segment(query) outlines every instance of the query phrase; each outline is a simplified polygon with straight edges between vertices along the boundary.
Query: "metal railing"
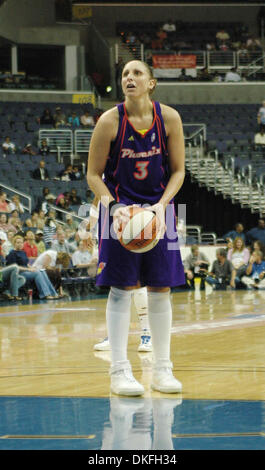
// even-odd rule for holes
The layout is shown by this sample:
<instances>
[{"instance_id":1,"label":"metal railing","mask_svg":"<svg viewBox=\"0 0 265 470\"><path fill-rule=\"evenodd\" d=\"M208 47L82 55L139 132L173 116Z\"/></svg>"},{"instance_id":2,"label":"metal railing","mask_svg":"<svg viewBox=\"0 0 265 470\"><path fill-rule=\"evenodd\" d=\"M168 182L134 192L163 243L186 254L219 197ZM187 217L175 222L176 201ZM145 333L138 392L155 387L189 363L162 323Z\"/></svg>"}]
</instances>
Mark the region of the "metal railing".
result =
<instances>
[{"instance_id":1,"label":"metal railing","mask_svg":"<svg viewBox=\"0 0 265 470\"><path fill-rule=\"evenodd\" d=\"M74 133L74 147L75 153L86 153L89 151L89 147L91 138L93 131L93 129L89 130L75 130Z\"/></svg>"},{"instance_id":2,"label":"metal railing","mask_svg":"<svg viewBox=\"0 0 265 470\"><path fill-rule=\"evenodd\" d=\"M185 143L186 145L190 142L194 145L199 145L201 149L202 150L204 142L206 142L207 136L207 131L206 124L202 123L183 123L183 127Z\"/></svg>"},{"instance_id":3,"label":"metal railing","mask_svg":"<svg viewBox=\"0 0 265 470\"><path fill-rule=\"evenodd\" d=\"M186 228L186 237L189 236L195 239L196 241L196 243L201 243L201 227L196 225L187 225Z\"/></svg>"},{"instance_id":4,"label":"metal railing","mask_svg":"<svg viewBox=\"0 0 265 470\"><path fill-rule=\"evenodd\" d=\"M159 55L171 54L184 55L196 55L196 68L199 69L207 67L210 70L237 68L242 70L247 68L254 71L258 69L264 68L265 56L263 50L257 51L247 51L247 53L243 53L242 51L217 51L191 50L193 51L181 50L176 51L170 50L167 51L163 50L158 50L146 49L142 43L134 47L131 46L125 43L115 43L115 62L118 62L119 57L127 59L129 54L136 59L144 60L152 65L152 54Z\"/></svg>"},{"instance_id":5,"label":"metal railing","mask_svg":"<svg viewBox=\"0 0 265 470\"><path fill-rule=\"evenodd\" d=\"M236 54L232 51L225 51L227 52L219 51L208 52L206 53L207 55L207 67L210 69L219 69L220 67L229 69L237 66L237 58Z\"/></svg>"},{"instance_id":6,"label":"metal railing","mask_svg":"<svg viewBox=\"0 0 265 470\"><path fill-rule=\"evenodd\" d=\"M56 153L58 157L59 163L61 159L61 154L64 153L71 154L73 151L73 134L72 130L68 129L39 129L39 140L46 139L49 141L50 152Z\"/></svg>"}]
</instances>

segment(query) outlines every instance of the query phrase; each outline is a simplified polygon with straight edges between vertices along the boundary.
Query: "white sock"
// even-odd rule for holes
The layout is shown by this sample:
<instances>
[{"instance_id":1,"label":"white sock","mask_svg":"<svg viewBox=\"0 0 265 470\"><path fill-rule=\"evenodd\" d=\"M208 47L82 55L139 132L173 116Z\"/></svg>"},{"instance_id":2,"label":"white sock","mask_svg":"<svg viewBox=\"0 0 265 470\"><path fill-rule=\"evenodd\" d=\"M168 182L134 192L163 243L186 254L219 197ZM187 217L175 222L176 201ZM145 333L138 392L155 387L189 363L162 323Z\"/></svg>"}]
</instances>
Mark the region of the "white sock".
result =
<instances>
[{"instance_id":1,"label":"white sock","mask_svg":"<svg viewBox=\"0 0 265 470\"><path fill-rule=\"evenodd\" d=\"M139 289L135 289L133 292L133 297L134 303L139 319L140 325L142 332L142 334L149 336L150 336L150 329L148 315L148 306L147 289L145 288L141 288Z\"/></svg>"},{"instance_id":2,"label":"white sock","mask_svg":"<svg viewBox=\"0 0 265 470\"><path fill-rule=\"evenodd\" d=\"M127 349L131 307L131 291L128 291L111 287L107 303L106 316L108 335L111 349L112 365L114 365L122 361L127 361Z\"/></svg>"},{"instance_id":3,"label":"white sock","mask_svg":"<svg viewBox=\"0 0 265 470\"><path fill-rule=\"evenodd\" d=\"M153 348L154 359L155 363L161 362L170 363L170 344L171 334L172 314L172 310L170 298L170 292L148 292L148 308L149 322L151 331Z\"/></svg>"}]
</instances>

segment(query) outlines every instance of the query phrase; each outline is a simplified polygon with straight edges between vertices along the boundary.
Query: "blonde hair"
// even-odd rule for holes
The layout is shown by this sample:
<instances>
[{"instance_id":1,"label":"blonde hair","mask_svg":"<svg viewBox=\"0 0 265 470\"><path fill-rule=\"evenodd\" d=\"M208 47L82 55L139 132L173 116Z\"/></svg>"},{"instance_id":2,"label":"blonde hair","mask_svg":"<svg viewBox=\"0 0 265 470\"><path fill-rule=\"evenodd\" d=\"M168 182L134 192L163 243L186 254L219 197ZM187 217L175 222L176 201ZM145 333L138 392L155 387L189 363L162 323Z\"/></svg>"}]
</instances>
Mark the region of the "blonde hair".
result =
<instances>
[{"instance_id":1,"label":"blonde hair","mask_svg":"<svg viewBox=\"0 0 265 470\"><path fill-rule=\"evenodd\" d=\"M13 244L14 243L18 240L16 239L22 239L23 243L24 241L24 237L21 235L15 235L12 240Z\"/></svg>"},{"instance_id":2,"label":"blonde hair","mask_svg":"<svg viewBox=\"0 0 265 470\"><path fill-rule=\"evenodd\" d=\"M71 259L68 253L64 252L58 252L56 260L56 263L61 264L65 269L69 266L70 260Z\"/></svg>"},{"instance_id":3,"label":"blonde hair","mask_svg":"<svg viewBox=\"0 0 265 470\"><path fill-rule=\"evenodd\" d=\"M245 247L244 240L240 237L236 237L233 242L233 252L238 251L243 251ZM239 240L243 243L242 244L241 248L237 248L237 246L236 245L238 240Z\"/></svg>"}]
</instances>

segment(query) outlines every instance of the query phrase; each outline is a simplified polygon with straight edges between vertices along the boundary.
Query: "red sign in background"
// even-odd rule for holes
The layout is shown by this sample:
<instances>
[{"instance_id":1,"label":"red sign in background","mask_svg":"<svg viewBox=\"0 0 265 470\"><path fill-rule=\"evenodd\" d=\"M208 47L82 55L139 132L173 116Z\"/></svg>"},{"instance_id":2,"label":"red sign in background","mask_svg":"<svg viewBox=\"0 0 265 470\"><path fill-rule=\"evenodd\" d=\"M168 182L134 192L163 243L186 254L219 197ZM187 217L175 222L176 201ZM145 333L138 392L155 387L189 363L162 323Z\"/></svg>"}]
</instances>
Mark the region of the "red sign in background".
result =
<instances>
[{"instance_id":1,"label":"red sign in background","mask_svg":"<svg viewBox=\"0 0 265 470\"><path fill-rule=\"evenodd\" d=\"M172 55L154 55L152 56L153 64L154 69L155 68L166 69L172 69L179 68L183 69L188 68L196 68L196 55L176 55L170 54Z\"/></svg>"}]
</instances>

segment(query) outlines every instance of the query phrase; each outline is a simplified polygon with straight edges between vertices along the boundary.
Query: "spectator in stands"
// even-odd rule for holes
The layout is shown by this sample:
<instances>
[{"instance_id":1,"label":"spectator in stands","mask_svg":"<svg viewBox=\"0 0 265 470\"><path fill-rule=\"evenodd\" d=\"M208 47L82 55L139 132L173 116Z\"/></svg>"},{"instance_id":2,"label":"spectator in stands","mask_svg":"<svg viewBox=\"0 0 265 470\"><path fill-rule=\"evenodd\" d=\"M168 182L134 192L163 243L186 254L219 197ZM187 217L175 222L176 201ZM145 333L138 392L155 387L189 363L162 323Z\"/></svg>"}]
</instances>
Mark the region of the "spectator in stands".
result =
<instances>
[{"instance_id":1,"label":"spectator in stands","mask_svg":"<svg viewBox=\"0 0 265 470\"><path fill-rule=\"evenodd\" d=\"M35 212L38 212L38 219L37 228L41 230L43 230L45 222L45 214L43 210L40 210Z\"/></svg>"},{"instance_id":2,"label":"spectator in stands","mask_svg":"<svg viewBox=\"0 0 265 470\"><path fill-rule=\"evenodd\" d=\"M222 28L216 33L216 41L218 49L219 47L219 46L225 42L229 42L230 38L230 37L229 33Z\"/></svg>"},{"instance_id":3,"label":"spectator in stands","mask_svg":"<svg viewBox=\"0 0 265 470\"><path fill-rule=\"evenodd\" d=\"M207 67L202 68L198 75L198 79L201 81L211 81L212 79L212 77Z\"/></svg>"},{"instance_id":4,"label":"spectator in stands","mask_svg":"<svg viewBox=\"0 0 265 470\"><path fill-rule=\"evenodd\" d=\"M59 172L58 176L59 176L61 180L66 181L70 181L74 179L75 179L73 172L73 166L70 164L68 164L65 168L65 169L60 172Z\"/></svg>"},{"instance_id":5,"label":"spectator in stands","mask_svg":"<svg viewBox=\"0 0 265 470\"><path fill-rule=\"evenodd\" d=\"M6 213L2 213L1 215L0 213L0 230L5 232L6 233L9 231L7 230L12 230L16 231L16 229L9 221L7 217Z\"/></svg>"},{"instance_id":6,"label":"spectator in stands","mask_svg":"<svg viewBox=\"0 0 265 470\"><path fill-rule=\"evenodd\" d=\"M71 259L69 254L64 252L58 252L54 250L49 249L42 253L38 257L33 264L34 267L38 269L45 269L48 276L55 289L59 292L59 297L64 297L65 295L63 291L62 284L61 268L66 269L69 267Z\"/></svg>"},{"instance_id":7,"label":"spectator in stands","mask_svg":"<svg viewBox=\"0 0 265 470\"><path fill-rule=\"evenodd\" d=\"M265 272L265 262L263 259L263 255L261 251L258 250L254 251L249 260L249 263L246 270L246 276L242 276L241 282L249 288L253 288L258 289L265 286L265 278L264 280Z\"/></svg>"},{"instance_id":8,"label":"spectator in stands","mask_svg":"<svg viewBox=\"0 0 265 470\"><path fill-rule=\"evenodd\" d=\"M80 240L78 247L78 248L72 255L72 263L75 268L83 269L84 267L87 271L88 275L93 276L97 275L96 274L97 258L93 258L93 242L92 238L90 239L84 240Z\"/></svg>"},{"instance_id":9,"label":"spectator in stands","mask_svg":"<svg viewBox=\"0 0 265 470\"><path fill-rule=\"evenodd\" d=\"M33 211L30 217L28 217L25 221L25 225L30 228L39 228L38 224L38 220L39 216L37 211Z\"/></svg>"},{"instance_id":10,"label":"spectator in stands","mask_svg":"<svg viewBox=\"0 0 265 470\"><path fill-rule=\"evenodd\" d=\"M56 237L53 241L51 245L51 249L56 251L59 252L65 252L69 254L70 255L71 254L73 250L70 244L66 239L66 237L64 231L61 229L56 231Z\"/></svg>"},{"instance_id":11,"label":"spectator in stands","mask_svg":"<svg viewBox=\"0 0 265 470\"><path fill-rule=\"evenodd\" d=\"M14 143L12 142L11 141L9 136L6 136L2 145L2 149L3 149L4 156L8 154L14 154L16 151L16 147Z\"/></svg>"},{"instance_id":12,"label":"spectator in stands","mask_svg":"<svg viewBox=\"0 0 265 470\"><path fill-rule=\"evenodd\" d=\"M227 285L229 285L235 289L236 284L235 283L236 271L233 267L232 263L227 259L227 254L225 248L221 248L216 250L216 255L217 259L213 263L212 268L205 279L207 283L211 285L217 289L226 289Z\"/></svg>"},{"instance_id":13,"label":"spectator in stands","mask_svg":"<svg viewBox=\"0 0 265 470\"><path fill-rule=\"evenodd\" d=\"M73 235L76 231L78 227L79 223L75 220L74 221L72 215L66 215L66 219L65 230L68 229L70 230Z\"/></svg>"},{"instance_id":14,"label":"spectator in stands","mask_svg":"<svg viewBox=\"0 0 265 470\"><path fill-rule=\"evenodd\" d=\"M24 285L26 281L24 277L19 274L19 267L15 265L12 266L0 267L0 297L9 300L15 300L19 301L24 299L19 296L19 289Z\"/></svg>"},{"instance_id":15,"label":"spectator in stands","mask_svg":"<svg viewBox=\"0 0 265 470\"><path fill-rule=\"evenodd\" d=\"M187 81L188 79L187 74L186 76L186 71L185 69L181 69L180 75L177 78L178 81Z\"/></svg>"},{"instance_id":16,"label":"spectator in stands","mask_svg":"<svg viewBox=\"0 0 265 470\"><path fill-rule=\"evenodd\" d=\"M151 45L152 49L155 50L161 50L163 49L164 43L167 38L167 33L161 28L159 28L157 32L155 34L155 38L153 38Z\"/></svg>"},{"instance_id":17,"label":"spectator in stands","mask_svg":"<svg viewBox=\"0 0 265 470\"><path fill-rule=\"evenodd\" d=\"M126 37L126 42L130 49L133 50L133 49L137 44L137 39L136 35L132 32L131 31L129 32L128 33Z\"/></svg>"},{"instance_id":18,"label":"spectator in stands","mask_svg":"<svg viewBox=\"0 0 265 470\"><path fill-rule=\"evenodd\" d=\"M0 212L5 212L9 213L10 211L9 205L6 199L7 196L5 192L1 191L0 192Z\"/></svg>"},{"instance_id":19,"label":"spectator in stands","mask_svg":"<svg viewBox=\"0 0 265 470\"><path fill-rule=\"evenodd\" d=\"M246 42L246 46L249 51L258 51L262 50L262 48L260 40L253 35L250 35Z\"/></svg>"},{"instance_id":20,"label":"spectator in stands","mask_svg":"<svg viewBox=\"0 0 265 470\"><path fill-rule=\"evenodd\" d=\"M255 250L260 251L261 251L263 255L263 259L265 260L265 244L263 243L259 240L255 240L251 245L249 248L250 250L251 255Z\"/></svg>"},{"instance_id":21,"label":"spectator in stands","mask_svg":"<svg viewBox=\"0 0 265 470\"><path fill-rule=\"evenodd\" d=\"M58 225L56 221L56 210L51 207L50 207L48 211L48 217L49 217L55 222L56 226ZM61 225L60 226L61 228Z\"/></svg>"},{"instance_id":22,"label":"spectator in stands","mask_svg":"<svg viewBox=\"0 0 265 470\"><path fill-rule=\"evenodd\" d=\"M246 233L247 240L250 245L253 241L257 240L260 240L264 245L265 243L265 220L263 219L259 219L258 222L258 226L253 228Z\"/></svg>"},{"instance_id":23,"label":"spectator in stands","mask_svg":"<svg viewBox=\"0 0 265 470\"><path fill-rule=\"evenodd\" d=\"M216 46L214 42L207 42L205 48L206 46L206 50L210 52L214 51L216 50Z\"/></svg>"},{"instance_id":24,"label":"spectator in stands","mask_svg":"<svg viewBox=\"0 0 265 470\"><path fill-rule=\"evenodd\" d=\"M82 179L82 175L83 176L79 168L77 167L79 166L73 166L73 170L71 175L70 176L72 180L78 180Z\"/></svg>"},{"instance_id":25,"label":"spectator in stands","mask_svg":"<svg viewBox=\"0 0 265 470\"><path fill-rule=\"evenodd\" d=\"M41 125L50 125L54 126L54 119L51 112L49 108L46 108L43 112L42 116L40 117L39 121Z\"/></svg>"},{"instance_id":26,"label":"spectator in stands","mask_svg":"<svg viewBox=\"0 0 265 470\"><path fill-rule=\"evenodd\" d=\"M51 194L50 191L51 190L47 187L44 187L42 190L42 196L40 196L38 197L36 205L35 210L41 210L41 207L43 203L44 201L45 203L46 199L45 197L49 194Z\"/></svg>"},{"instance_id":27,"label":"spectator in stands","mask_svg":"<svg viewBox=\"0 0 265 470\"><path fill-rule=\"evenodd\" d=\"M260 127L260 130L265 130L265 100L264 102L263 100L262 105L259 109L257 117L257 120Z\"/></svg>"},{"instance_id":28,"label":"spectator in stands","mask_svg":"<svg viewBox=\"0 0 265 470\"><path fill-rule=\"evenodd\" d=\"M231 70L226 73L224 81L227 82L237 82L241 81L241 77L238 72L237 72L235 67L234 66Z\"/></svg>"},{"instance_id":29,"label":"spectator in stands","mask_svg":"<svg viewBox=\"0 0 265 470\"><path fill-rule=\"evenodd\" d=\"M71 205L79 205L81 204L81 200L80 196L77 195L77 190L74 188L72 188L70 192L70 201Z\"/></svg>"},{"instance_id":30,"label":"spectator in stands","mask_svg":"<svg viewBox=\"0 0 265 470\"><path fill-rule=\"evenodd\" d=\"M217 72L213 72L212 77L212 81L215 82L219 83L222 82L222 76L216 71Z\"/></svg>"},{"instance_id":31,"label":"spectator in stands","mask_svg":"<svg viewBox=\"0 0 265 470\"><path fill-rule=\"evenodd\" d=\"M255 134L254 139L254 144L256 149L259 150L259 149L264 150L265 148L265 127L262 127L259 132Z\"/></svg>"},{"instance_id":32,"label":"spectator in stands","mask_svg":"<svg viewBox=\"0 0 265 470\"><path fill-rule=\"evenodd\" d=\"M195 277L199 277L201 279L200 288L203 289L205 288L204 279L210 263L209 260L205 254L199 251L199 246L195 244L191 246L191 254L186 257L184 261L184 269L186 280L186 285L187 285L194 289L194 281Z\"/></svg>"},{"instance_id":33,"label":"spectator in stands","mask_svg":"<svg viewBox=\"0 0 265 470\"><path fill-rule=\"evenodd\" d=\"M220 43L218 49L223 52L226 52L230 50L230 48L229 43L228 43L225 41L224 41Z\"/></svg>"},{"instance_id":34,"label":"spectator in stands","mask_svg":"<svg viewBox=\"0 0 265 470\"><path fill-rule=\"evenodd\" d=\"M43 180L49 180L49 174L46 168L45 167L46 164L44 160L41 160L39 163L39 167L34 170L32 176L34 179Z\"/></svg>"},{"instance_id":35,"label":"spectator in stands","mask_svg":"<svg viewBox=\"0 0 265 470\"><path fill-rule=\"evenodd\" d=\"M6 234L7 235L7 239L2 243L2 256L5 258L13 248L13 237L15 236L16 232L14 229L9 229Z\"/></svg>"},{"instance_id":36,"label":"spectator in stands","mask_svg":"<svg viewBox=\"0 0 265 470\"><path fill-rule=\"evenodd\" d=\"M71 116L69 116L68 120L68 124L74 129L79 128L80 126L80 122L79 117L78 117L76 112L72 112Z\"/></svg>"},{"instance_id":37,"label":"spectator in stands","mask_svg":"<svg viewBox=\"0 0 265 470\"><path fill-rule=\"evenodd\" d=\"M162 29L162 30L166 32L169 38L169 39L173 36L175 35L176 31L176 25L173 20L174 19L170 19L165 23L163 24Z\"/></svg>"},{"instance_id":38,"label":"spectator in stands","mask_svg":"<svg viewBox=\"0 0 265 470\"><path fill-rule=\"evenodd\" d=\"M57 226L55 222L51 217L47 217L45 221L45 223L43 231L43 238L45 245L46 249L48 249L50 248L52 243L56 236L56 234Z\"/></svg>"},{"instance_id":39,"label":"spectator in stands","mask_svg":"<svg viewBox=\"0 0 265 470\"><path fill-rule=\"evenodd\" d=\"M66 122L66 118L65 114L62 111L61 107L56 107L55 113L53 117L54 119L54 124L55 128L58 128L60 126L64 126L68 123Z\"/></svg>"},{"instance_id":40,"label":"spectator in stands","mask_svg":"<svg viewBox=\"0 0 265 470\"><path fill-rule=\"evenodd\" d=\"M30 265L37 257L38 255L38 250L37 246L35 242L35 234L31 231L27 231L26 234L24 241L23 248L29 260Z\"/></svg>"},{"instance_id":41,"label":"spectator in stands","mask_svg":"<svg viewBox=\"0 0 265 470\"><path fill-rule=\"evenodd\" d=\"M240 237L246 244L246 237L244 231L244 227L242 223L239 222L235 224L234 230L227 232L223 237L226 241L230 238L233 242L234 239Z\"/></svg>"},{"instance_id":42,"label":"spectator in stands","mask_svg":"<svg viewBox=\"0 0 265 470\"><path fill-rule=\"evenodd\" d=\"M22 153L25 154L33 156L38 155L36 154L38 153L33 150L32 145L31 143L27 143L23 149L22 148Z\"/></svg>"},{"instance_id":43,"label":"spectator in stands","mask_svg":"<svg viewBox=\"0 0 265 470\"><path fill-rule=\"evenodd\" d=\"M250 55L245 43L243 42L242 42L239 47L237 53L238 53L238 57L240 61L241 64L248 64L248 63L250 59Z\"/></svg>"},{"instance_id":44,"label":"spectator in stands","mask_svg":"<svg viewBox=\"0 0 265 470\"><path fill-rule=\"evenodd\" d=\"M50 193L48 193L45 198L44 202L42 203L41 210L43 210L45 214L46 215L49 211L49 206L55 204L56 198L56 196L54 194Z\"/></svg>"},{"instance_id":45,"label":"spectator in stands","mask_svg":"<svg viewBox=\"0 0 265 470\"><path fill-rule=\"evenodd\" d=\"M233 246L232 248L228 250L227 259L232 262L233 267L236 271L236 279L237 281L241 279L246 270L250 256L250 252L249 251L245 246L244 242L241 237L236 237L233 242Z\"/></svg>"},{"instance_id":46,"label":"spectator in stands","mask_svg":"<svg viewBox=\"0 0 265 470\"><path fill-rule=\"evenodd\" d=\"M72 210L72 208L70 206L70 202L68 198L63 195L65 194L60 194L57 199L56 202L56 206L60 209L64 209L62 210L67 211ZM59 211L57 213L57 218L62 221L63 219L64 221L64 213L63 213Z\"/></svg>"},{"instance_id":47,"label":"spectator in stands","mask_svg":"<svg viewBox=\"0 0 265 470\"><path fill-rule=\"evenodd\" d=\"M11 211L18 210L16 211L20 214L24 213L24 209L22 204L21 204L19 195L16 194L11 197L11 202L9 204L9 208L11 213L13 212Z\"/></svg>"},{"instance_id":48,"label":"spectator in stands","mask_svg":"<svg viewBox=\"0 0 265 470\"><path fill-rule=\"evenodd\" d=\"M7 241L7 233L2 230L0 230L0 259L1 263L4 257L3 251L2 248L3 244Z\"/></svg>"},{"instance_id":49,"label":"spectator in stands","mask_svg":"<svg viewBox=\"0 0 265 470\"><path fill-rule=\"evenodd\" d=\"M28 258L26 254L23 250L23 245L24 241L22 236L16 235L13 242L14 246L14 250L11 250L6 259L6 265L17 264L19 267L19 271L21 275L25 278L27 282L31 283L33 282L36 286L39 294L39 298L42 299L52 300L59 297L58 296L45 271L40 271L33 267L30 267Z\"/></svg>"},{"instance_id":50,"label":"spectator in stands","mask_svg":"<svg viewBox=\"0 0 265 470\"><path fill-rule=\"evenodd\" d=\"M90 115L89 111L85 111L83 115L82 115L80 119L82 127L85 129L93 128L95 124L93 117L93 116Z\"/></svg>"},{"instance_id":51,"label":"spectator in stands","mask_svg":"<svg viewBox=\"0 0 265 470\"><path fill-rule=\"evenodd\" d=\"M20 219L18 211L16 209L11 212L11 216L9 218L8 223L14 227L16 231L18 231L22 230L23 225L23 221Z\"/></svg>"},{"instance_id":52,"label":"spectator in stands","mask_svg":"<svg viewBox=\"0 0 265 470\"><path fill-rule=\"evenodd\" d=\"M43 231L41 230L37 230L35 234L35 241L38 251L38 255L42 254L46 249L45 244L43 240Z\"/></svg>"},{"instance_id":53,"label":"spectator in stands","mask_svg":"<svg viewBox=\"0 0 265 470\"><path fill-rule=\"evenodd\" d=\"M45 156L49 155L50 151L50 149L47 142L47 139L42 139L41 142L39 149L39 154L43 156Z\"/></svg>"}]
</instances>

